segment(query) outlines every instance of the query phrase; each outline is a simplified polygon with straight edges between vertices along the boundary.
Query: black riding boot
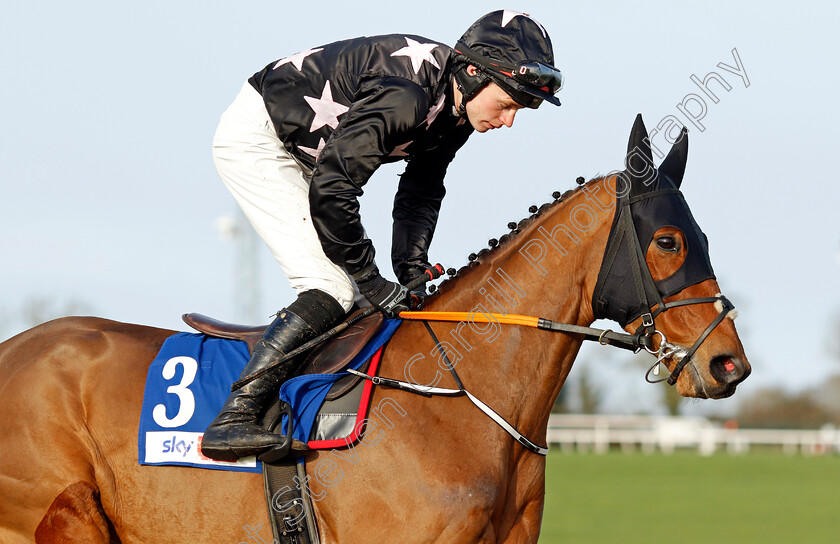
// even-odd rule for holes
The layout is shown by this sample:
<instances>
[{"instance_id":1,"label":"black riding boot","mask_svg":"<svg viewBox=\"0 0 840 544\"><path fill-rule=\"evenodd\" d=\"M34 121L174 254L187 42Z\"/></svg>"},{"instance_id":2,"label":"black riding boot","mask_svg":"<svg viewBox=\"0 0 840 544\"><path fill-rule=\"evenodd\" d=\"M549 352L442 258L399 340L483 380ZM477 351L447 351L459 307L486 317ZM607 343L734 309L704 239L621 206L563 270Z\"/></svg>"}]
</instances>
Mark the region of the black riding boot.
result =
<instances>
[{"instance_id":1,"label":"black riding boot","mask_svg":"<svg viewBox=\"0 0 840 544\"><path fill-rule=\"evenodd\" d=\"M264 411L267 399L277 392L281 384L293 375L302 359L296 358L285 362L271 372L252 381L230 395L220 413L207 428L201 441L201 453L210 458L223 461L234 461L238 458L261 453L283 442L283 436L265 430L258 422ZM280 312L266 330L262 338L255 346L250 360L242 371L240 379L259 371L305 342L324 332L344 315L344 310L334 298L318 290L311 290L300 294L297 300Z\"/></svg>"}]
</instances>

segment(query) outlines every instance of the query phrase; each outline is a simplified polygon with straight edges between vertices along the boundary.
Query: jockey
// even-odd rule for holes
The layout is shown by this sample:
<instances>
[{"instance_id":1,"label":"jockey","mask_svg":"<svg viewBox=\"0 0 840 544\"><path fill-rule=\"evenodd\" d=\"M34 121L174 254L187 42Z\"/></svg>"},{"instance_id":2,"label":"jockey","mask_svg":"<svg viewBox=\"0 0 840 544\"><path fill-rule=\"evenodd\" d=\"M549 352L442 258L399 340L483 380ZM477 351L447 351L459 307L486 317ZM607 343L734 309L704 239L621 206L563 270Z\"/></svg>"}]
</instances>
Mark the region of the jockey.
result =
<instances>
[{"instance_id":1,"label":"jockey","mask_svg":"<svg viewBox=\"0 0 840 544\"><path fill-rule=\"evenodd\" d=\"M214 162L220 176L259 235L270 248L297 294L297 299L279 313L256 346L241 376L249 376L303 343L324 332L344 317L354 303L354 284L369 303L392 317L412 305L405 285L429 268L428 253L445 190L443 180L448 165L472 133L512 126L516 113L523 108L535 109L544 101L560 105L555 95L564 80L554 64L551 41L543 26L526 14L502 9L483 16L466 31L454 48L414 35L390 35L351 39L313 48L273 62L250 78L222 116L213 143ZM232 393L202 438L202 454L214 459L228 461L262 452L281 443L282 438L257 424L266 400L296 371L296 361L290 361ZM374 249L360 221L358 198L366 181L381 164L405 159L407 163L394 200L392 263L399 284L382 278L374 258Z\"/></svg>"}]
</instances>

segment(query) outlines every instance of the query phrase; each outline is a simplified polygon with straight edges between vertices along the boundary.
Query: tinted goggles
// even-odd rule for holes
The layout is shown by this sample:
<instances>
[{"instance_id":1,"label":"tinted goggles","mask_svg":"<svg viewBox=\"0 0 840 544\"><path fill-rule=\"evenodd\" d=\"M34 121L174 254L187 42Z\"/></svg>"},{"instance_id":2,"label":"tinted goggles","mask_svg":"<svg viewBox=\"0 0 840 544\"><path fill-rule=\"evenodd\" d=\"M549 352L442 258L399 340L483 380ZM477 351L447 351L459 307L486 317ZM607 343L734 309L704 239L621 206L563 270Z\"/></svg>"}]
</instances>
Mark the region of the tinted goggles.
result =
<instances>
[{"instance_id":1,"label":"tinted goggles","mask_svg":"<svg viewBox=\"0 0 840 544\"><path fill-rule=\"evenodd\" d=\"M539 88L544 91L555 95L563 87L564 79L562 73L554 67L535 61L527 61L517 64L511 76L521 83Z\"/></svg>"}]
</instances>

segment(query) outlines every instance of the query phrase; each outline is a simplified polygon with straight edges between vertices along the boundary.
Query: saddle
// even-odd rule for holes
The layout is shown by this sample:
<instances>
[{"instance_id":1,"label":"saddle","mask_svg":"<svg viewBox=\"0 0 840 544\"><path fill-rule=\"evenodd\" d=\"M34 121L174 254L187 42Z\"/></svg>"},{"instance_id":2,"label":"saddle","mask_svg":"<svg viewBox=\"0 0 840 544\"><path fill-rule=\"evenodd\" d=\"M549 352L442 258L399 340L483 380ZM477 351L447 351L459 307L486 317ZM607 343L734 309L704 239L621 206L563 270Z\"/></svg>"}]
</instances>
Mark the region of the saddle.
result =
<instances>
[{"instance_id":1,"label":"saddle","mask_svg":"<svg viewBox=\"0 0 840 544\"><path fill-rule=\"evenodd\" d=\"M299 375L336 373L349 363L353 358L379 330L384 320L382 312L376 312L349 327L336 336L327 340L312 350L307 356L297 373ZM197 313L189 313L181 316L185 323L196 330L209 336L244 341L248 346L249 352L252 352L255 344L263 335L268 325L258 326L247 326L228 323ZM358 309L348 315L344 321L350 321L364 310Z\"/></svg>"},{"instance_id":2,"label":"saddle","mask_svg":"<svg viewBox=\"0 0 840 544\"><path fill-rule=\"evenodd\" d=\"M384 322L384 315L380 312L376 312L360 320L333 337L314 348L309 352L296 373L297 376L312 374L335 374L349 364L379 330ZM184 322L199 332L212 337L242 341L247 344L249 353L253 352L254 345L263 335L268 325L258 326L248 326L224 322L198 313L189 313L182 316ZM330 389L321 412L328 413L353 411L349 406L357 405L361 397L361 377L349 373L337 380ZM278 400L267 407L262 419L262 425L273 432L282 416L290 414L288 406ZM272 452L261 455L260 460L269 463L283 458L289 451L304 452L310 450L306 444L295 439L290 441L290 448L276 448ZM364 311L360 308L348 314L344 321L350 321ZM359 370L363 372L367 370L368 361ZM290 427L285 434L289 435Z\"/></svg>"}]
</instances>

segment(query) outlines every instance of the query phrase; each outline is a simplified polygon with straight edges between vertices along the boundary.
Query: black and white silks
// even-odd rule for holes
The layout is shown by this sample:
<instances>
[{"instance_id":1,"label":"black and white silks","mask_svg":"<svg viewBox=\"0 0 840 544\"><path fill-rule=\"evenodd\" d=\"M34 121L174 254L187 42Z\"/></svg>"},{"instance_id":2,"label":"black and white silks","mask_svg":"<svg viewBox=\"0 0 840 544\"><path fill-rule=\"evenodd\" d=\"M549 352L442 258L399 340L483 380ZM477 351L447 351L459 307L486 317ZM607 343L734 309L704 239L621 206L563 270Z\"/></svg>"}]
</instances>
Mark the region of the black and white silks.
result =
<instances>
[{"instance_id":1,"label":"black and white silks","mask_svg":"<svg viewBox=\"0 0 840 544\"><path fill-rule=\"evenodd\" d=\"M262 96L278 136L290 154L311 172L310 197L312 220L326 255L353 275L374 264L374 249L361 224L358 199L366 182L381 164L404 160L408 161L394 201L392 263L399 280L405 283L410 267L426 267L431 242L445 190L443 181L448 165L473 131L470 124L454 114L452 91L453 50L448 46L413 35L389 35L345 40L304 51L272 63L248 80Z\"/></svg>"}]
</instances>

